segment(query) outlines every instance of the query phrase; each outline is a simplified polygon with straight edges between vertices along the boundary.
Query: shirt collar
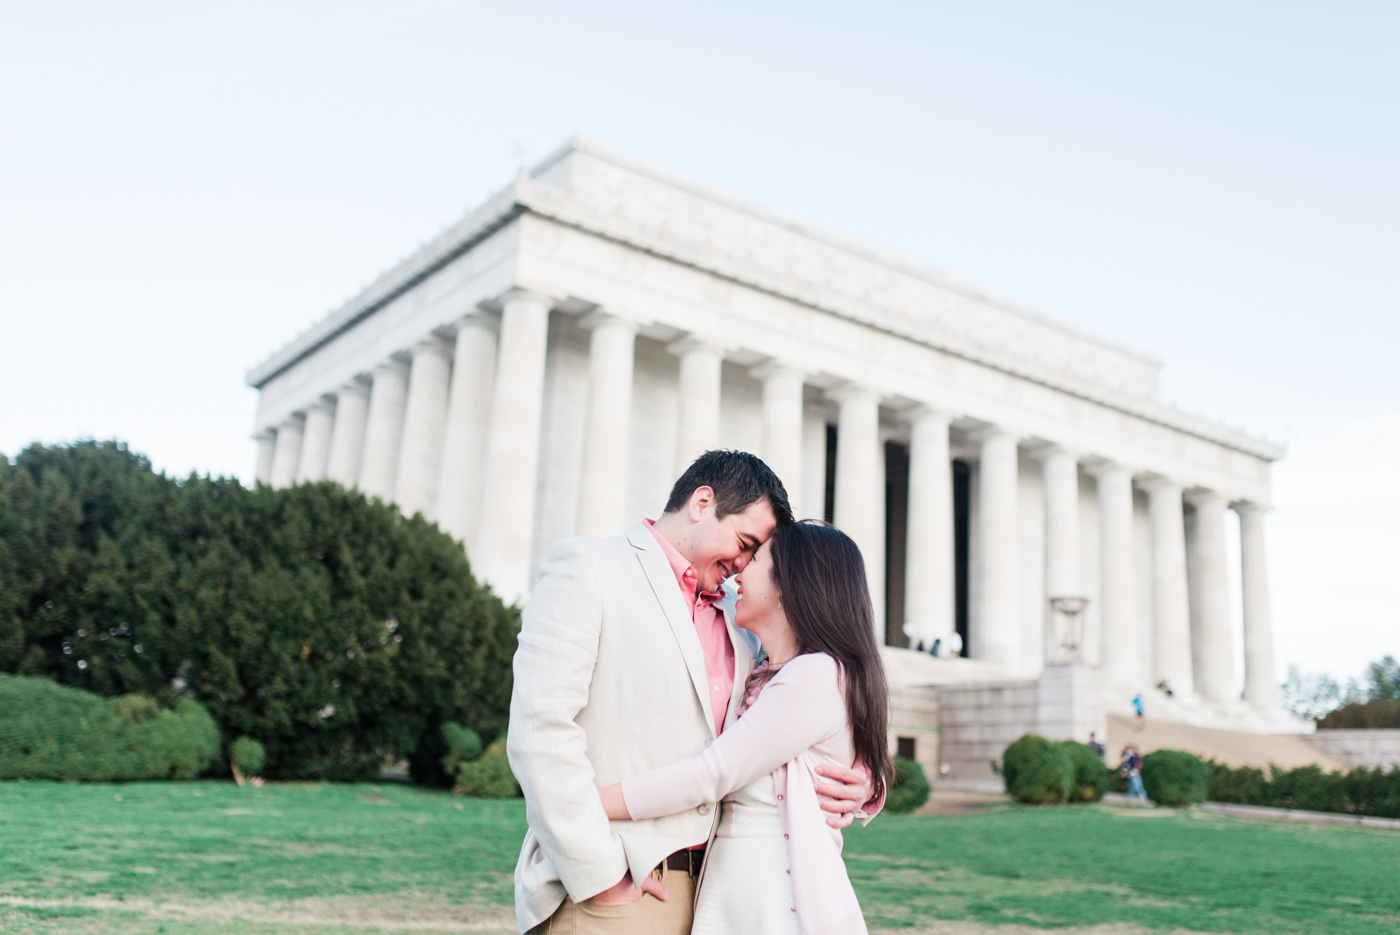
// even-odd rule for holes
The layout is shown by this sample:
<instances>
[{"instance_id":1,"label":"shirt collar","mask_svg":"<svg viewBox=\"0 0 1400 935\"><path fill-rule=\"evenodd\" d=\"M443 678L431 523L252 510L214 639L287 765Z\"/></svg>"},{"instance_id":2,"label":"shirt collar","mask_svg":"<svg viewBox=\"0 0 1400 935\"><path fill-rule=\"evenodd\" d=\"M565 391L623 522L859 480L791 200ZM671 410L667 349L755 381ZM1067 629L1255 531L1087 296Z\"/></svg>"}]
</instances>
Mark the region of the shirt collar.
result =
<instances>
[{"instance_id":1,"label":"shirt collar","mask_svg":"<svg viewBox=\"0 0 1400 935\"><path fill-rule=\"evenodd\" d=\"M698 585L698 576L692 564L664 537L655 529L654 520L644 519L645 524L660 545L683 593L693 602L708 607L722 599L724 595L722 588L714 591L700 591Z\"/></svg>"}]
</instances>

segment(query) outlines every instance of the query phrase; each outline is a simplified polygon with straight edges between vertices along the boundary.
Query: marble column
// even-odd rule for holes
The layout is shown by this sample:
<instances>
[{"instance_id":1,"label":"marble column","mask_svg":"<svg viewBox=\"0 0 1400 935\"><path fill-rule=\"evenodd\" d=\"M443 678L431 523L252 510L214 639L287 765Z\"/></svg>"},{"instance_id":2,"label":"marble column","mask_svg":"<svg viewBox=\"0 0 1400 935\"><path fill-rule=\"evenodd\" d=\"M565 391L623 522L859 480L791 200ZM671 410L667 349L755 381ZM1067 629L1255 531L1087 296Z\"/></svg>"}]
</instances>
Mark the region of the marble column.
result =
<instances>
[{"instance_id":1,"label":"marble column","mask_svg":"<svg viewBox=\"0 0 1400 935\"><path fill-rule=\"evenodd\" d=\"M1136 687L1142 678L1142 650L1138 638L1134 545L1134 507L1131 469L1109 461L1095 467L1100 527L1101 600L1100 619L1103 637L1101 668L1110 682Z\"/></svg>"},{"instance_id":2,"label":"marble column","mask_svg":"<svg viewBox=\"0 0 1400 935\"><path fill-rule=\"evenodd\" d=\"M834 521L860 548L865 562L872 600L876 611L875 627L878 643L884 645L885 622L881 610L883 606L883 565L876 566L883 558L884 500L885 478L883 473L878 411L882 394L865 387L850 384L828 393L839 405L835 478Z\"/></svg>"},{"instance_id":3,"label":"marble column","mask_svg":"<svg viewBox=\"0 0 1400 935\"><path fill-rule=\"evenodd\" d=\"M1060 634L1057 628L1067 625L1068 621L1056 619L1057 615L1049 603L1052 599L1060 597L1084 597L1081 574L1080 559L1078 459L1075 454L1059 447L1041 450L1045 519L1045 618L1049 625L1044 630L1044 661L1053 661L1059 653Z\"/></svg>"},{"instance_id":4,"label":"marble column","mask_svg":"<svg viewBox=\"0 0 1400 935\"><path fill-rule=\"evenodd\" d=\"M393 499L403 426L408 376L407 367L391 357L378 365L373 373L358 486L367 497L377 497L387 502Z\"/></svg>"},{"instance_id":5,"label":"marble column","mask_svg":"<svg viewBox=\"0 0 1400 935\"><path fill-rule=\"evenodd\" d=\"M751 374L762 381L763 444L761 457L782 481L794 513L799 513L803 501L803 474L804 376L801 371L777 361L772 361L752 370Z\"/></svg>"},{"instance_id":6,"label":"marble column","mask_svg":"<svg viewBox=\"0 0 1400 935\"><path fill-rule=\"evenodd\" d=\"M1225 541L1225 518L1228 507L1227 499L1213 491L1194 491L1185 498L1195 509L1195 560L1197 573L1191 585L1199 589L1194 602L1198 611L1197 619L1192 621L1192 637L1199 649L1199 664L1195 672L1197 690L1206 700L1228 702L1237 698L1234 676L1233 649L1230 624Z\"/></svg>"},{"instance_id":7,"label":"marble column","mask_svg":"<svg viewBox=\"0 0 1400 935\"><path fill-rule=\"evenodd\" d=\"M629 525L626 510L631 433L634 358L638 323L602 312L593 312L581 324L591 330L588 394L576 534L584 536L610 536L625 532Z\"/></svg>"},{"instance_id":8,"label":"marble column","mask_svg":"<svg viewBox=\"0 0 1400 935\"><path fill-rule=\"evenodd\" d=\"M669 346L667 350L680 357L679 380L679 408L675 475L679 476L699 455L719 445L721 374L724 351L720 347L689 336Z\"/></svg>"},{"instance_id":9,"label":"marble column","mask_svg":"<svg viewBox=\"0 0 1400 935\"><path fill-rule=\"evenodd\" d=\"M263 429L253 436L257 444L257 457L255 471L255 482L263 484L270 484L275 450L276 431L269 429Z\"/></svg>"},{"instance_id":10,"label":"marble column","mask_svg":"<svg viewBox=\"0 0 1400 935\"><path fill-rule=\"evenodd\" d=\"M394 499L406 517L421 513L429 522L434 520L445 430L451 369L452 348L440 339L429 337L413 347L404 415L404 424L396 473Z\"/></svg>"},{"instance_id":11,"label":"marble column","mask_svg":"<svg viewBox=\"0 0 1400 935\"><path fill-rule=\"evenodd\" d=\"M297 468L303 438L304 414L294 413L278 427L272 464L270 484L277 489L295 484Z\"/></svg>"},{"instance_id":12,"label":"marble column","mask_svg":"<svg viewBox=\"0 0 1400 935\"><path fill-rule=\"evenodd\" d=\"M334 417L334 408L332 403L322 399L309 406L306 413L301 453L299 458L296 479L297 483L319 481L325 478Z\"/></svg>"},{"instance_id":13,"label":"marble column","mask_svg":"<svg viewBox=\"0 0 1400 935\"><path fill-rule=\"evenodd\" d=\"M978 623L969 634L971 656L1008 669L1024 668L1027 655L1021 645L1018 493L1019 482L1018 445L1016 436L994 427L979 433L980 455L977 487L979 596Z\"/></svg>"},{"instance_id":14,"label":"marble column","mask_svg":"<svg viewBox=\"0 0 1400 935\"><path fill-rule=\"evenodd\" d=\"M1148 492L1152 538L1153 596L1154 600L1152 681L1165 680L1179 699L1194 695L1184 522L1181 486L1161 477L1143 485Z\"/></svg>"},{"instance_id":15,"label":"marble column","mask_svg":"<svg viewBox=\"0 0 1400 935\"><path fill-rule=\"evenodd\" d=\"M496 377L486 449L481 523L475 550L475 563L478 573L508 605L526 602L530 588L532 532L534 528L549 315L552 303L548 297L515 288L504 298L499 340Z\"/></svg>"},{"instance_id":16,"label":"marble column","mask_svg":"<svg viewBox=\"0 0 1400 935\"><path fill-rule=\"evenodd\" d=\"M948 416L922 405L909 414L911 428L905 586L905 612L904 631L912 646L930 648L936 639L947 639L955 630L954 540L952 462L949 441L950 421Z\"/></svg>"},{"instance_id":17,"label":"marble column","mask_svg":"<svg viewBox=\"0 0 1400 935\"><path fill-rule=\"evenodd\" d=\"M1268 584L1263 524L1265 508L1245 501L1234 505L1240 521L1244 639L1245 684L1244 695L1246 702L1257 710L1273 714L1279 710L1278 685L1276 679L1272 632L1271 610Z\"/></svg>"},{"instance_id":18,"label":"marble column","mask_svg":"<svg viewBox=\"0 0 1400 935\"><path fill-rule=\"evenodd\" d=\"M352 379L343 385L338 392L326 471L327 478L336 482L347 488L355 487L359 478L369 404L369 388L358 379Z\"/></svg>"},{"instance_id":19,"label":"marble column","mask_svg":"<svg viewBox=\"0 0 1400 935\"><path fill-rule=\"evenodd\" d=\"M481 509L485 451L494 383L498 321L497 316L473 312L459 320L456 326L456 343L443 448L436 514L440 528L464 543L469 556L475 556L474 546Z\"/></svg>"}]
</instances>

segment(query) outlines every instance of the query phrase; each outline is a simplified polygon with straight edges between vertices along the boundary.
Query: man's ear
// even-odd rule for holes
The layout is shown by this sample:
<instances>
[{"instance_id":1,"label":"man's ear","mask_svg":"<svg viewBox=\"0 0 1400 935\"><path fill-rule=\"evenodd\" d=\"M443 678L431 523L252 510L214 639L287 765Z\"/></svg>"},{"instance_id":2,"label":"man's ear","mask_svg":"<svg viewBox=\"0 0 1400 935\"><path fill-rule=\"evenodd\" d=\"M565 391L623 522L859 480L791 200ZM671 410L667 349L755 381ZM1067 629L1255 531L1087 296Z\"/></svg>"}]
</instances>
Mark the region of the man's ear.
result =
<instances>
[{"instance_id":1,"label":"man's ear","mask_svg":"<svg viewBox=\"0 0 1400 935\"><path fill-rule=\"evenodd\" d=\"M713 509L715 497L713 489L708 486L700 486L693 491L688 503L688 514L691 522L699 522L707 512Z\"/></svg>"}]
</instances>

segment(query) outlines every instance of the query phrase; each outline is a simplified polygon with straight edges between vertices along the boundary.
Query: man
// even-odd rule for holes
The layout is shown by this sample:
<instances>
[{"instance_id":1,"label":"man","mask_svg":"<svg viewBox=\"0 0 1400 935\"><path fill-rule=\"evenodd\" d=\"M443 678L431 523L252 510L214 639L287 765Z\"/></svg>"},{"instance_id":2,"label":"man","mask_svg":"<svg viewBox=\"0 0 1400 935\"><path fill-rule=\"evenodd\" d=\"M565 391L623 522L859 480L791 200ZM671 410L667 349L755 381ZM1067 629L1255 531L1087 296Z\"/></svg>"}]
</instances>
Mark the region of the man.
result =
<instances>
[{"instance_id":1,"label":"man","mask_svg":"<svg viewBox=\"0 0 1400 935\"><path fill-rule=\"evenodd\" d=\"M707 451L675 483L661 519L641 522L623 537L561 540L546 555L521 626L507 746L510 763L525 795L529 825L515 877L519 931L683 935L690 931L693 897L719 810L718 802L660 819L608 822L595 788L700 753L737 715L742 686L754 663L755 647L719 607L724 580L742 570L779 523L793 522L785 490L776 475L757 457L738 451ZM872 792L867 771L833 770L818 791L833 826L844 827Z\"/></svg>"}]
</instances>

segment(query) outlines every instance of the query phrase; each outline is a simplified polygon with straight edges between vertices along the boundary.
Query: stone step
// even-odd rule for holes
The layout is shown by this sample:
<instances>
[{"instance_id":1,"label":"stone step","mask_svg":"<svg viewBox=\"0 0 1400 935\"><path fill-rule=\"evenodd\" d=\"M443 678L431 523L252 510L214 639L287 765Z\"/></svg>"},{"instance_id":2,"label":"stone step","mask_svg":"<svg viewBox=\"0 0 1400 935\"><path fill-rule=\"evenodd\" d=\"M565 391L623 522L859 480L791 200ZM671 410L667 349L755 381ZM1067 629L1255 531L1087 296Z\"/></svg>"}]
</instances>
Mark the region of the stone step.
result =
<instances>
[{"instance_id":1,"label":"stone step","mask_svg":"<svg viewBox=\"0 0 1400 935\"><path fill-rule=\"evenodd\" d=\"M1149 718L1142 730L1136 730L1133 718L1111 714L1107 719L1107 760L1111 766L1117 763L1123 746L1132 742L1143 754L1160 749L1179 749L1235 767L1252 766L1267 771L1271 764L1286 769L1316 763L1327 771L1347 769L1341 762L1317 749L1298 734L1263 734L1208 728Z\"/></svg>"}]
</instances>

